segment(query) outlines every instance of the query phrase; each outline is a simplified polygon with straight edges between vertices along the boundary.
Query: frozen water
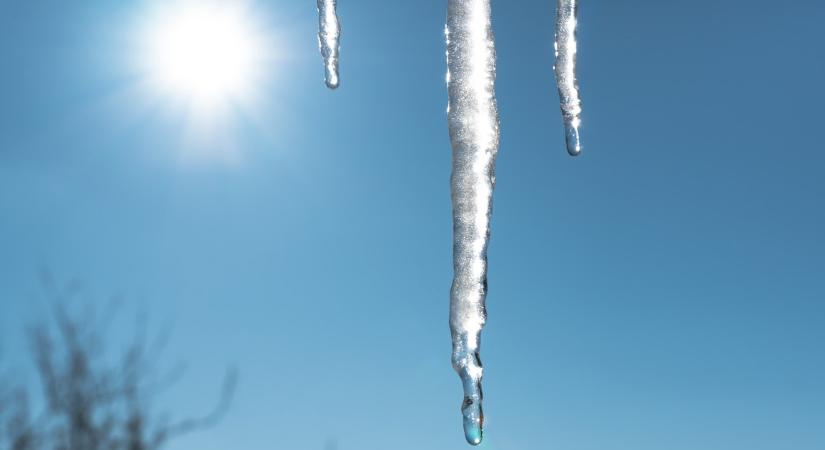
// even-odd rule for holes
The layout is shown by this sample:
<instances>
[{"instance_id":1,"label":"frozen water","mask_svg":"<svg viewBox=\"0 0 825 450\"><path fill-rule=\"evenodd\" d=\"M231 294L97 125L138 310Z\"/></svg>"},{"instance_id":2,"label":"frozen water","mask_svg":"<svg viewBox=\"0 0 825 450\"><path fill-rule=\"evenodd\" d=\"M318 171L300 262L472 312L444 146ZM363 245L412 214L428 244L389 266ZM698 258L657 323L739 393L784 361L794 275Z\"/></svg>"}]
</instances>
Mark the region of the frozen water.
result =
<instances>
[{"instance_id":1,"label":"frozen water","mask_svg":"<svg viewBox=\"0 0 825 450\"><path fill-rule=\"evenodd\" d=\"M448 70L447 81L449 94L448 121L453 154L452 189L454 244L453 252L454 278L451 291L450 324L453 345L452 362L462 381L464 393L462 408L465 437L470 444L477 445L481 442L484 418L482 410L482 365L479 357L480 335L486 319L485 301L487 289L487 248L489 239L493 189L495 180L494 166L499 144L499 123L494 91L495 71L495 51L490 15L490 0L449 0L446 33Z\"/></svg>"},{"instance_id":2,"label":"frozen water","mask_svg":"<svg viewBox=\"0 0 825 450\"><path fill-rule=\"evenodd\" d=\"M576 56L577 48L576 35L578 0L558 0L557 7L555 42L555 74L559 93L561 110L565 129L565 135L567 151L572 156L577 156L581 151L581 146L579 134L581 107L581 102L576 75Z\"/></svg>"},{"instance_id":3,"label":"frozen water","mask_svg":"<svg viewBox=\"0 0 825 450\"><path fill-rule=\"evenodd\" d=\"M337 7L337 0L317 0L317 4L319 15L319 47L324 60L325 70L325 81L327 86L331 89L336 89L339 85L339 58L340 36L341 31L336 9Z\"/></svg>"},{"instance_id":4,"label":"frozen water","mask_svg":"<svg viewBox=\"0 0 825 450\"><path fill-rule=\"evenodd\" d=\"M499 146L499 122L494 89L496 71L494 38L492 33L490 0L448 0L446 33L448 73L447 78L449 101L447 112L453 163L451 182L453 211L453 253L454 275L450 296L450 326L452 338L452 365L461 378L464 394L461 409L466 440L472 445L479 445L483 439L482 380L483 369L480 357L480 336L486 320L487 256L495 179L495 161ZM579 133L581 104L576 76L576 35L578 0L557 0L554 69L559 93L567 150L572 157L581 153L581 146ZM336 12L337 0L317 0L319 15L319 44L325 65L326 85L333 90L339 86L339 56L340 26Z\"/></svg>"}]
</instances>

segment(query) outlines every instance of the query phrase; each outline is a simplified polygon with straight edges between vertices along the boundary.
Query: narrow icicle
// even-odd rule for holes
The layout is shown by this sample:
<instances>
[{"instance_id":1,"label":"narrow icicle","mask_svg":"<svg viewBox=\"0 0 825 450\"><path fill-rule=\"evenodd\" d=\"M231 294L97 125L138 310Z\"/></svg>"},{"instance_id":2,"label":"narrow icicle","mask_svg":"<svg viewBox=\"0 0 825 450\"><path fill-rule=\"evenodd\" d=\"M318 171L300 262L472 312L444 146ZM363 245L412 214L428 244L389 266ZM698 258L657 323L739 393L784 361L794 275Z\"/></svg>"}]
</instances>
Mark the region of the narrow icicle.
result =
<instances>
[{"instance_id":1,"label":"narrow icicle","mask_svg":"<svg viewBox=\"0 0 825 450\"><path fill-rule=\"evenodd\" d=\"M482 441L483 422L481 381L482 369L479 352L481 330L486 320L487 254L494 183L494 166L499 144L499 123L494 91L495 69L495 51L490 15L490 0L449 0L446 31L448 72L447 81L449 94L448 121L453 154L452 189L454 244L453 250L454 278L451 290L450 321L452 340L452 364L462 380L464 392L462 408L465 437L470 444L477 445Z\"/></svg>"},{"instance_id":2,"label":"narrow icicle","mask_svg":"<svg viewBox=\"0 0 825 450\"><path fill-rule=\"evenodd\" d=\"M325 81L327 86L331 89L336 89L339 85L339 75L338 70L339 64L340 26L336 11L337 5L337 0L317 0L317 4L319 15L319 45L321 53L324 59L325 69Z\"/></svg>"},{"instance_id":3,"label":"narrow icicle","mask_svg":"<svg viewBox=\"0 0 825 450\"><path fill-rule=\"evenodd\" d=\"M572 156L577 156L581 151L581 146L579 134L581 103L576 75L576 56L577 48L576 35L578 0L558 0L557 9L555 39L555 73L561 105L561 109L565 130L566 145L568 153Z\"/></svg>"}]
</instances>

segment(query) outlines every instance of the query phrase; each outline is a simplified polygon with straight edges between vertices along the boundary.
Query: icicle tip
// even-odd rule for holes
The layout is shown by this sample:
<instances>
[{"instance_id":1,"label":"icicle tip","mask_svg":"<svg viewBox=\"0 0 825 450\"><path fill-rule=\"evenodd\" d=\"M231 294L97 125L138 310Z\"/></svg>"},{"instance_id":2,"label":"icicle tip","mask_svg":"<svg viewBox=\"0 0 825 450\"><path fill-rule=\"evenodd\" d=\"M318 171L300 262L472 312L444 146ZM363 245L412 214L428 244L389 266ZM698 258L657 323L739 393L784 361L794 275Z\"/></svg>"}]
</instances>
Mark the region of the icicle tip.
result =
<instances>
[{"instance_id":1,"label":"icicle tip","mask_svg":"<svg viewBox=\"0 0 825 450\"><path fill-rule=\"evenodd\" d=\"M569 155L574 157L581 154L582 148L580 140L579 130L578 126L572 125L566 125L565 128L565 132L566 148Z\"/></svg>"},{"instance_id":2,"label":"icicle tip","mask_svg":"<svg viewBox=\"0 0 825 450\"><path fill-rule=\"evenodd\" d=\"M481 427L475 424L465 422L464 429L465 427L465 437L467 441L470 445L476 446L480 445L483 439L483 432Z\"/></svg>"},{"instance_id":3,"label":"icicle tip","mask_svg":"<svg viewBox=\"0 0 825 450\"><path fill-rule=\"evenodd\" d=\"M332 90L336 90L339 86L340 85L338 77L335 75L330 75L325 78L325 83L328 88Z\"/></svg>"}]
</instances>

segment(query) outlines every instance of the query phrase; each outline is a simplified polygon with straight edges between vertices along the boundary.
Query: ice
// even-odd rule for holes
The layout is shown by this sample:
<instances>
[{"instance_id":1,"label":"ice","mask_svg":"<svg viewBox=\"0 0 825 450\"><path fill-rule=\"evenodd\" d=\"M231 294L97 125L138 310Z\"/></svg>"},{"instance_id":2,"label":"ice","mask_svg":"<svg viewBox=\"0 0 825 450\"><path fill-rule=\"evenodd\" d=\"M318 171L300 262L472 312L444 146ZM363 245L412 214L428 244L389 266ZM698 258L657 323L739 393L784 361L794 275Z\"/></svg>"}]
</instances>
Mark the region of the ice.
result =
<instances>
[{"instance_id":1,"label":"ice","mask_svg":"<svg viewBox=\"0 0 825 450\"><path fill-rule=\"evenodd\" d=\"M567 151L572 156L576 156L581 153L581 146L579 134L581 107L581 102L576 74L576 56L577 48L576 35L578 0L558 0L557 7L555 42L555 74L559 93L562 116L565 129L565 135Z\"/></svg>"},{"instance_id":2,"label":"ice","mask_svg":"<svg viewBox=\"0 0 825 450\"><path fill-rule=\"evenodd\" d=\"M327 86L331 89L336 89L339 85L339 58L340 36L341 31L336 9L337 7L337 0L317 0L317 6L319 14L319 45L322 56L324 58L325 72L325 81Z\"/></svg>"},{"instance_id":3,"label":"ice","mask_svg":"<svg viewBox=\"0 0 825 450\"><path fill-rule=\"evenodd\" d=\"M499 144L499 123L494 91L495 71L495 51L490 15L490 0L449 0L446 31L448 71L447 80L449 94L448 121L453 154L452 189L454 244L453 251L454 277L451 291L450 324L453 345L452 362L462 381L464 392L462 408L465 437L470 444L477 445L481 442L484 419L482 408L482 366L479 356L480 334L486 319L485 301L487 289L487 254L494 183L494 166Z\"/></svg>"},{"instance_id":4,"label":"ice","mask_svg":"<svg viewBox=\"0 0 825 450\"><path fill-rule=\"evenodd\" d=\"M480 357L480 336L486 320L487 256L495 179L495 161L499 146L499 122L494 89L496 71L494 38L491 23L491 0L448 0L446 33L448 71L447 80L449 99L447 114L452 151L453 257L454 275L450 296L450 325L452 340L452 363L462 382L464 393L461 409L466 440L473 445L479 445L483 438L484 415L482 408L483 397L481 384L483 369ZM557 0L554 70L559 93L567 150L572 157L581 153L581 146L579 134L581 107L576 71L576 35L578 0ZM337 0L317 0L319 15L319 44L325 65L326 85L333 90L339 86L339 52L340 26L336 12Z\"/></svg>"}]
</instances>

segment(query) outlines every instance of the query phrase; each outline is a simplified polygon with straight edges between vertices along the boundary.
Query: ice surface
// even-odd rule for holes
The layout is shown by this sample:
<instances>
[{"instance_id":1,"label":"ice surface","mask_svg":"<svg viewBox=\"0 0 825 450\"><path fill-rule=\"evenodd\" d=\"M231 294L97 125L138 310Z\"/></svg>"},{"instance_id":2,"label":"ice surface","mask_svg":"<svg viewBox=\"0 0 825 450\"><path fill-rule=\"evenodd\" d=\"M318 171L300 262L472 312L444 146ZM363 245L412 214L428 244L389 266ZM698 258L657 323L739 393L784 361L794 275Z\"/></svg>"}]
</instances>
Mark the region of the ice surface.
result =
<instances>
[{"instance_id":1,"label":"ice surface","mask_svg":"<svg viewBox=\"0 0 825 450\"><path fill-rule=\"evenodd\" d=\"M479 356L480 334L486 319L485 301L487 289L487 248L489 239L493 189L495 180L494 166L499 144L499 123L494 91L495 71L495 51L490 15L490 0L449 0L446 31L448 71L447 80L449 94L448 121L453 154L452 189L454 244L453 252L454 270L450 307L450 325L453 343L452 362L462 381L464 392L462 408L465 437L470 444L477 445L481 442L483 423L481 378L482 366Z\"/></svg>"},{"instance_id":2,"label":"ice surface","mask_svg":"<svg viewBox=\"0 0 825 450\"><path fill-rule=\"evenodd\" d=\"M340 35L341 31L336 9L337 7L337 0L317 0L317 4L319 15L319 45L322 56L324 58L325 72L325 81L327 86L331 89L336 89L339 85L339 57Z\"/></svg>"},{"instance_id":3,"label":"ice surface","mask_svg":"<svg viewBox=\"0 0 825 450\"><path fill-rule=\"evenodd\" d=\"M577 48L576 35L578 0L558 0L557 7L555 42L555 74L559 93L562 116L565 128L565 135L567 151L572 156L577 156L581 151L581 146L579 134L581 107L581 103L576 75L576 56Z\"/></svg>"}]
</instances>

